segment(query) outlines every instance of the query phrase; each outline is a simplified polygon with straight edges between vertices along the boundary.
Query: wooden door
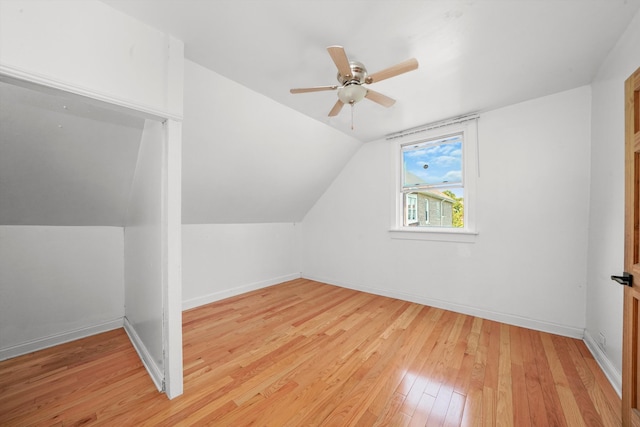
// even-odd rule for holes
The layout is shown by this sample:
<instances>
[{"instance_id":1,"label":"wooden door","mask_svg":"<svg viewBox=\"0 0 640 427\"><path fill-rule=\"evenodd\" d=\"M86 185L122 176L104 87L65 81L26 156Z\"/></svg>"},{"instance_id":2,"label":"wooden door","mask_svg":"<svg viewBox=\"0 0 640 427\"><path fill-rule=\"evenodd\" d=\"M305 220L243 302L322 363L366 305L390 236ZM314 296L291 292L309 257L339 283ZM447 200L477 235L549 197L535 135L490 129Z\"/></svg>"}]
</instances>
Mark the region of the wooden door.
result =
<instances>
[{"instance_id":1,"label":"wooden door","mask_svg":"<svg viewBox=\"0 0 640 427\"><path fill-rule=\"evenodd\" d=\"M625 81L625 216L625 269L636 281L630 280L624 291L622 396L623 426L640 427L640 293L640 68Z\"/></svg>"}]
</instances>

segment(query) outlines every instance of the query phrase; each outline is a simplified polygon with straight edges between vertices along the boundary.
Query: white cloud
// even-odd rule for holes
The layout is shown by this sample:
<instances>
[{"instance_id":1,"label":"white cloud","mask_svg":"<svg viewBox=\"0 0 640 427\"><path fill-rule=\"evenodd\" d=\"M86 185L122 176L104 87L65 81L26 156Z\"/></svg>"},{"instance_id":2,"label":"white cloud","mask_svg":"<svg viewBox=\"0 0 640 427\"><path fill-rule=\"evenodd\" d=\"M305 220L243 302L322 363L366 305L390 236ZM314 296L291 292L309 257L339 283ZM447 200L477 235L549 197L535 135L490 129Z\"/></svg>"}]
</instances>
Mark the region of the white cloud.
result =
<instances>
[{"instance_id":1,"label":"white cloud","mask_svg":"<svg viewBox=\"0 0 640 427\"><path fill-rule=\"evenodd\" d=\"M445 155L434 158L432 163L433 165L446 166L456 163L460 163L460 157L458 156L451 156L449 156Z\"/></svg>"},{"instance_id":2,"label":"white cloud","mask_svg":"<svg viewBox=\"0 0 640 427\"><path fill-rule=\"evenodd\" d=\"M462 177L461 171L449 171L443 178L443 183L444 181L453 182L457 182L461 181Z\"/></svg>"}]
</instances>

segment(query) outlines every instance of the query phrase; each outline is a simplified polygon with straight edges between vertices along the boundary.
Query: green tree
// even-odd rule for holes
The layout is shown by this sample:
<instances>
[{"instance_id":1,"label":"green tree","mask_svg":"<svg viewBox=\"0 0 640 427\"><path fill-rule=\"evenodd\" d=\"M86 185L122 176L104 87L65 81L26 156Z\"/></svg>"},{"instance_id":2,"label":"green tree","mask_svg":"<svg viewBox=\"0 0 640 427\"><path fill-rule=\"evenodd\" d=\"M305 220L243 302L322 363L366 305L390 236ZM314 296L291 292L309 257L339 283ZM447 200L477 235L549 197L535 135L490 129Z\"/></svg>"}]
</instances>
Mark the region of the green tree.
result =
<instances>
[{"instance_id":1,"label":"green tree","mask_svg":"<svg viewBox=\"0 0 640 427\"><path fill-rule=\"evenodd\" d=\"M453 227L460 228L464 228L464 201L462 197L457 197L451 190L446 190L442 192L450 198L454 200L452 218L452 223Z\"/></svg>"}]
</instances>

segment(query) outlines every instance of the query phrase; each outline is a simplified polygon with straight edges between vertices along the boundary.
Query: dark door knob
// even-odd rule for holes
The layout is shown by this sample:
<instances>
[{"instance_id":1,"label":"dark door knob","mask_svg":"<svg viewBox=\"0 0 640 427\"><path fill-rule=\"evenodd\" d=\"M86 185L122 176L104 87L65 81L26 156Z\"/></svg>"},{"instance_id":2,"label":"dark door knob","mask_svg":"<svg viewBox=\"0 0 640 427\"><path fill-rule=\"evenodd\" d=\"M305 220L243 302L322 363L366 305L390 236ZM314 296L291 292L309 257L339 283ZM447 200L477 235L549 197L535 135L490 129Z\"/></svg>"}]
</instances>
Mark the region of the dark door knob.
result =
<instances>
[{"instance_id":1,"label":"dark door knob","mask_svg":"<svg viewBox=\"0 0 640 427\"><path fill-rule=\"evenodd\" d=\"M624 272L622 276L617 276L613 275L612 274L611 279L619 283L619 284L631 287L633 284L633 277L630 273Z\"/></svg>"}]
</instances>

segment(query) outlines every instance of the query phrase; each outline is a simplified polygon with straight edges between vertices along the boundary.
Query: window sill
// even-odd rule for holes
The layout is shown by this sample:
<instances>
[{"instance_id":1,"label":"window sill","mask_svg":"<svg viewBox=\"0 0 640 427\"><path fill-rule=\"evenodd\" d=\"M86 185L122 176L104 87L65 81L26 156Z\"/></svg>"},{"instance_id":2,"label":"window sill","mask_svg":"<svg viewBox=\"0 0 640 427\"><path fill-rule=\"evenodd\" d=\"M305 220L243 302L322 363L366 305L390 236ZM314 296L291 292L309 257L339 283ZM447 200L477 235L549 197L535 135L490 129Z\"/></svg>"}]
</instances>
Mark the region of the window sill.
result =
<instances>
[{"instance_id":1,"label":"window sill","mask_svg":"<svg viewBox=\"0 0 640 427\"><path fill-rule=\"evenodd\" d=\"M430 229L417 229L395 228L389 230L390 237L393 239L416 240L431 241L439 241L465 243L475 243L478 234L477 232L452 230Z\"/></svg>"}]
</instances>

